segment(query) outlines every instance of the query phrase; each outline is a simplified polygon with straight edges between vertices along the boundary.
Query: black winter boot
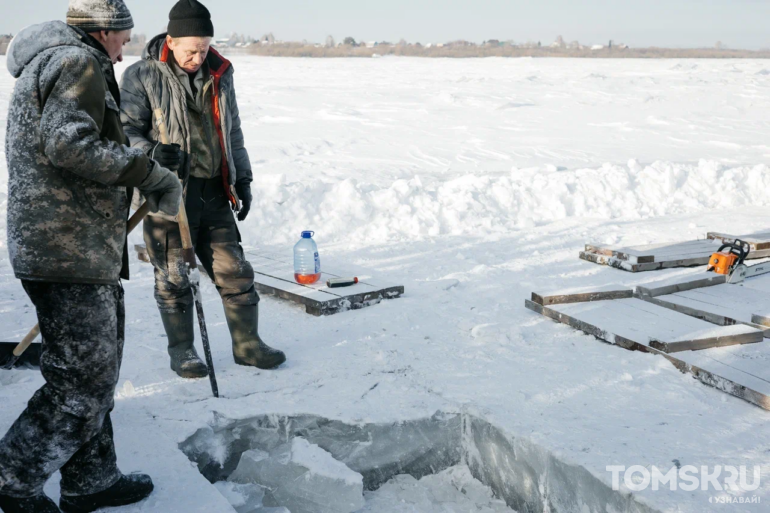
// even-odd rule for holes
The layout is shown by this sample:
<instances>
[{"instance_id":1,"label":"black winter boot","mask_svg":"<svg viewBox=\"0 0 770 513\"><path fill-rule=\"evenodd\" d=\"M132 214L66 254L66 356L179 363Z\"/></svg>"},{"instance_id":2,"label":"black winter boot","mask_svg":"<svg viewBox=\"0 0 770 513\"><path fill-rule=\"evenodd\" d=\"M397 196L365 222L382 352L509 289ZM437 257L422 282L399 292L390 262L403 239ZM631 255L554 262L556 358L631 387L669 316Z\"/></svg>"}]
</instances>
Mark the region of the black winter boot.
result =
<instances>
[{"instance_id":1,"label":"black winter boot","mask_svg":"<svg viewBox=\"0 0 770 513\"><path fill-rule=\"evenodd\" d=\"M225 304L225 312L228 325L232 338L232 346L235 363L244 366L251 366L267 370L276 368L286 361L286 356L282 351L271 348L263 342L258 334L258 305L235 306Z\"/></svg>"},{"instance_id":2,"label":"black winter boot","mask_svg":"<svg viewBox=\"0 0 770 513\"><path fill-rule=\"evenodd\" d=\"M208 375L208 370L206 365L199 357L194 347L195 334L194 329L194 313L192 308L188 306L185 310L172 312L161 310L161 316L168 339L168 350L170 357L170 366L180 377L188 379L203 378Z\"/></svg>"},{"instance_id":3,"label":"black winter boot","mask_svg":"<svg viewBox=\"0 0 770 513\"><path fill-rule=\"evenodd\" d=\"M49 497L42 495L30 498L19 499L3 495L0 495L0 511L7 513L61 513L61 511Z\"/></svg>"},{"instance_id":4,"label":"black winter boot","mask_svg":"<svg viewBox=\"0 0 770 513\"><path fill-rule=\"evenodd\" d=\"M60 500L61 510L65 513L90 513L102 508L115 507L129 505L142 501L152 493L154 486L150 476L142 474L123 475L114 485L106 490L95 494L79 496L62 496Z\"/></svg>"}]
</instances>

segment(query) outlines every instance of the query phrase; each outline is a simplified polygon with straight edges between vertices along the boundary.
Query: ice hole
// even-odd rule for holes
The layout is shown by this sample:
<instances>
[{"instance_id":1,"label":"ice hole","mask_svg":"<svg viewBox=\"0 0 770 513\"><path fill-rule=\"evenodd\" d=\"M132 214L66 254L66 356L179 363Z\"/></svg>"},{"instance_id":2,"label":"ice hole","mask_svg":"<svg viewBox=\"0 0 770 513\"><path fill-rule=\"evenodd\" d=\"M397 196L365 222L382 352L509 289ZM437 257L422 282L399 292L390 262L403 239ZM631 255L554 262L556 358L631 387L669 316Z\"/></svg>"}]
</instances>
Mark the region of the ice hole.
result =
<instances>
[{"instance_id":1,"label":"ice hole","mask_svg":"<svg viewBox=\"0 0 770 513\"><path fill-rule=\"evenodd\" d=\"M639 502L632 494L617 492L582 467L563 462L541 447L526 440L510 436L483 419L468 414L438 413L430 418L382 424L354 425L310 415L288 416L265 415L241 420L222 420L217 425L201 429L180 445L180 449L197 465L199 470L230 502L238 513L354 513L444 512L593 513L650 513L656 511Z\"/></svg>"}]
</instances>

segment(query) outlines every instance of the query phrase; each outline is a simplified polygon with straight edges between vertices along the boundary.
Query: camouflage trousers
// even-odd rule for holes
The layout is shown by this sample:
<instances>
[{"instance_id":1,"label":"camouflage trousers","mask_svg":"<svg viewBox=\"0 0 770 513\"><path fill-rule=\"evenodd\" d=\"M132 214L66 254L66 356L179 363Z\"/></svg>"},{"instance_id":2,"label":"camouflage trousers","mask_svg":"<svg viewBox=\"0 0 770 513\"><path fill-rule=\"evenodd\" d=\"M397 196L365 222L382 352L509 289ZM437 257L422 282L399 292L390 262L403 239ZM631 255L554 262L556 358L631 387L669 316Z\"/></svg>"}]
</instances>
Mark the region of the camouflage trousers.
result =
<instances>
[{"instance_id":1,"label":"camouflage trousers","mask_svg":"<svg viewBox=\"0 0 770 513\"><path fill-rule=\"evenodd\" d=\"M57 470L61 470L61 495L76 496L97 493L110 487L120 478L113 441L112 426L109 413L114 408L114 397L123 353L125 320L123 290L120 285L63 284L23 281L23 286L35 306L43 338L41 369L46 384L34 394L27 407L0 442L0 494L22 498L41 494L45 483Z\"/></svg>"},{"instance_id":2,"label":"camouflage trousers","mask_svg":"<svg viewBox=\"0 0 770 513\"><path fill-rule=\"evenodd\" d=\"M185 203L195 250L203 269L215 284L224 303L234 305L256 305L259 300L254 284L254 270L246 259L241 244L241 239L229 201L226 197L222 178L205 179L190 177L187 187ZM150 215L144 222L144 237L149 257L155 269L155 296L160 310L173 312L190 308L194 303L187 271L182 258L182 246L178 223Z\"/></svg>"}]
</instances>

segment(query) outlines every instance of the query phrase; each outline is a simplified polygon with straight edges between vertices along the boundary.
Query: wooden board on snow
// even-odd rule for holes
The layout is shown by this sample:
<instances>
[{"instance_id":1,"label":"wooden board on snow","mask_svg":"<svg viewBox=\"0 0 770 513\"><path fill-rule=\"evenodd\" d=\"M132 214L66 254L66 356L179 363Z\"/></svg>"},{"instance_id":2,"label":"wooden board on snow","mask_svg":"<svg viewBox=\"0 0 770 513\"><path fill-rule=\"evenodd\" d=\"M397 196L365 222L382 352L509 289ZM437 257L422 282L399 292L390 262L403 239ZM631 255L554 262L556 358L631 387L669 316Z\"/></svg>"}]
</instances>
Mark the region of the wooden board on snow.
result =
<instances>
[{"instance_id":1,"label":"wooden board on snow","mask_svg":"<svg viewBox=\"0 0 770 513\"><path fill-rule=\"evenodd\" d=\"M757 251L770 250L770 232L760 233L737 237L733 235L711 232L707 234L707 239L716 241L721 244L726 243L733 243L736 239L740 239L749 244L752 252Z\"/></svg>"},{"instance_id":2,"label":"wooden board on snow","mask_svg":"<svg viewBox=\"0 0 770 513\"><path fill-rule=\"evenodd\" d=\"M731 242L739 238L750 244L752 250L749 259L770 258L770 233L762 233L737 237L733 235L709 233L706 240L691 241L675 243L617 247L592 244L587 244L584 251L580 253L580 258L598 264L605 265L632 272L652 271L670 268L699 266L708 264L710 256L717 251L724 242Z\"/></svg>"},{"instance_id":3,"label":"wooden board on snow","mask_svg":"<svg viewBox=\"0 0 770 513\"><path fill-rule=\"evenodd\" d=\"M561 304L567 304L619 299L627 299L633 297L634 291L630 288L619 285L608 285L608 286L597 288L590 290L562 290L544 294L532 293L532 301L541 305L546 306Z\"/></svg>"},{"instance_id":4,"label":"wooden board on snow","mask_svg":"<svg viewBox=\"0 0 770 513\"><path fill-rule=\"evenodd\" d=\"M323 269L321 281L312 285L299 285L294 279L293 265L290 259L275 254L256 252L247 252L247 256L255 271L255 284L259 292L274 295L305 306L307 313L317 316L329 315L344 311L360 309L380 302L384 299L393 299L402 296L405 291L404 286L386 284L365 276L359 276L360 282L350 287L330 289L326 285L327 280L333 278L347 277L340 273Z\"/></svg>"},{"instance_id":5,"label":"wooden board on snow","mask_svg":"<svg viewBox=\"0 0 770 513\"><path fill-rule=\"evenodd\" d=\"M727 284L725 276L711 274L706 278L701 277L678 282L667 282L637 287L635 293L636 297L663 307L722 326L741 324L751 326L764 331L766 338L770 338L770 275L764 275L748 279L742 284Z\"/></svg>"},{"instance_id":6,"label":"wooden board on snow","mask_svg":"<svg viewBox=\"0 0 770 513\"><path fill-rule=\"evenodd\" d=\"M637 299L623 299L611 301L546 306L530 301L526 301L526 307L558 322L566 324L602 340L630 350L641 351L663 356L683 372L691 374L700 381L770 411L770 345L750 343L746 345L735 345L737 340L761 342L762 332L745 326L720 327L664 309ZM702 350L671 352L673 344L684 343L687 338L695 346L700 346ZM703 349L704 342L715 343L719 346ZM669 340L669 344L663 344L655 337L662 337Z\"/></svg>"},{"instance_id":7,"label":"wooden board on snow","mask_svg":"<svg viewBox=\"0 0 770 513\"><path fill-rule=\"evenodd\" d=\"M739 325L729 326L718 326L639 299L634 298L594 302L556 305L547 308L559 315L564 315L581 323L579 329L586 331L585 326L592 326L591 333L605 341L625 346L635 343L669 353L704 349L729 345L756 343L761 342L764 338L762 331L748 326Z\"/></svg>"}]
</instances>

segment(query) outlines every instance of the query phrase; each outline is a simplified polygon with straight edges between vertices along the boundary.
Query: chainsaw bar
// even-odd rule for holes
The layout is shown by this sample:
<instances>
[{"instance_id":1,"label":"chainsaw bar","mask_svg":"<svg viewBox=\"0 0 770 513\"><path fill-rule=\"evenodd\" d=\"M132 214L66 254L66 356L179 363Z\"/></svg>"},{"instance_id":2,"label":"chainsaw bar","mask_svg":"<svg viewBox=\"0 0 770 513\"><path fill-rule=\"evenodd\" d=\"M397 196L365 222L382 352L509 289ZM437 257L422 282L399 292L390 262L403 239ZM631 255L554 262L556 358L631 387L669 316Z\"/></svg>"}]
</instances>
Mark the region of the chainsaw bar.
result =
<instances>
[{"instance_id":1,"label":"chainsaw bar","mask_svg":"<svg viewBox=\"0 0 770 513\"><path fill-rule=\"evenodd\" d=\"M750 267L743 264L737 266L728 276L727 283L734 284L738 284L742 283L747 279L770 273L770 262L751 266Z\"/></svg>"}]
</instances>

